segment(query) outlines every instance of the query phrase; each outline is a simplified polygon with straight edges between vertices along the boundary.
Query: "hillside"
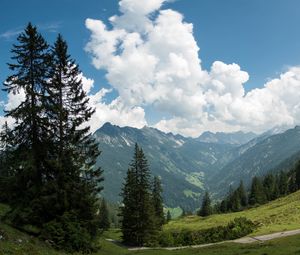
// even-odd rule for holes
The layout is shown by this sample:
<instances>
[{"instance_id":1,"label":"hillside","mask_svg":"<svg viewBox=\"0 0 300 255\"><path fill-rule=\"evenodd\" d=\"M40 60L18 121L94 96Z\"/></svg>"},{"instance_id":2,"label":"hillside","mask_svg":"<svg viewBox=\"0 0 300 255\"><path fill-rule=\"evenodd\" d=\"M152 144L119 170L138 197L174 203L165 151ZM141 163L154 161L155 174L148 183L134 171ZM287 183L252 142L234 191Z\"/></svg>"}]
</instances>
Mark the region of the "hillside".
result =
<instances>
[{"instance_id":1,"label":"hillside","mask_svg":"<svg viewBox=\"0 0 300 255\"><path fill-rule=\"evenodd\" d=\"M225 225L230 221L237 217L245 217L255 222L259 223L258 229L253 233L251 235L267 234L276 232L296 229L300 229L300 190L285 197L280 198L267 204L240 212L223 214L214 215L204 218L197 216L190 216L172 221L165 226L164 230L179 229L200 229L209 228L214 226Z\"/></svg>"},{"instance_id":2,"label":"hillside","mask_svg":"<svg viewBox=\"0 0 300 255\"><path fill-rule=\"evenodd\" d=\"M242 254L257 255L266 254L270 255L295 254L299 254L299 235L282 238L262 243L242 244L230 243L226 243L209 247L193 249L175 250L174 251L160 250L129 251L125 248L105 240L107 238L119 239L120 235L119 230L111 230L104 235L100 240L101 249L97 252L93 253L95 255L132 255L136 254L145 255L194 255L198 254L209 255L218 254L227 255ZM0 254L7 255L68 255L61 251L57 251L47 244L35 238L21 232L5 224L0 222ZM6 206L0 204L0 214L2 215L4 210L6 210Z\"/></svg>"},{"instance_id":3,"label":"hillside","mask_svg":"<svg viewBox=\"0 0 300 255\"><path fill-rule=\"evenodd\" d=\"M163 193L165 205L172 208L181 207L187 210L193 210L198 207L204 190L209 190L217 198L221 198L228 190L229 185L237 185L242 178L247 186L254 175L263 175L272 170L288 169L300 156L300 127L281 132L281 130L271 130L259 136L252 133L204 133L202 139L198 138L193 139L170 133L165 133L153 128L145 127L141 129L129 127L121 127L106 123L98 130L94 134L102 153L98 160L97 164L104 169L104 195L109 201L118 202L123 180L133 155L133 149L136 142L143 148L149 161L152 173L161 177L164 193ZM204 140L207 136L215 138L210 140ZM238 144L247 141L244 145Z\"/></svg>"},{"instance_id":4,"label":"hillside","mask_svg":"<svg viewBox=\"0 0 300 255\"><path fill-rule=\"evenodd\" d=\"M128 127L120 127L106 123L103 127L96 131L94 135L102 152L97 164L103 168L105 180L104 185L104 196L111 201L118 201L123 180L133 155L134 146L136 142L142 147L148 159L152 173L161 177L164 193L164 202L169 207L174 207L181 206L187 209L193 209L197 207L201 196L206 187L205 182L206 176L213 174L220 166L216 164L226 151L230 150L236 146L229 144L220 144L199 142L191 138L187 138L179 135L167 134L153 128L146 127L139 129ZM223 165L227 163L225 159Z\"/></svg>"},{"instance_id":5,"label":"hillside","mask_svg":"<svg viewBox=\"0 0 300 255\"><path fill-rule=\"evenodd\" d=\"M271 136L256 138L248 143L226 154L239 154L239 156L230 156L234 159L226 165L207 181L210 188L213 192L216 192L216 197L219 197L227 193L229 185L236 186L242 179L247 186L251 181L252 177L257 176L262 176L266 174L272 169L281 170L280 165L282 166L282 169L286 169L286 166L293 166L287 162L290 161L294 163L300 153L300 127L296 126L295 128L287 130L283 133L277 134Z\"/></svg>"}]
</instances>

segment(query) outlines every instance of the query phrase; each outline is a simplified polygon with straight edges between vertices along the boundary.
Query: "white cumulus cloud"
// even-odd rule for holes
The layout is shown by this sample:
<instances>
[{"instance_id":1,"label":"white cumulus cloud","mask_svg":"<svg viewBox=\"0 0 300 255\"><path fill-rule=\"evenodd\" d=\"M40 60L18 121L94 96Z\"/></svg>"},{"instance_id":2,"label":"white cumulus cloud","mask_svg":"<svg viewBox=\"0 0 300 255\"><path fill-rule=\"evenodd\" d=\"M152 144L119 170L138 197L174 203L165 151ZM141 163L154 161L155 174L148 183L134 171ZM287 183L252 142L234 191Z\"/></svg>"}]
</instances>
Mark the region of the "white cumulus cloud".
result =
<instances>
[{"instance_id":1,"label":"white cumulus cloud","mask_svg":"<svg viewBox=\"0 0 300 255\"><path fill-rule=\"evenodd\" d=\"M107 72L106 77L110 85L119 92L119 96L113 104L117 104L119 110L125 107L124 119L131 125L130 118L126 119L128 109L140 112L140 119L144 120L144 106L153 107L171 117L157 122L154 126L162 130L193 136L197 136L205 130L218 131L233 131L240 130L261 132L274 126L285 125L294 125L300 122L300 67L291 68L276 79L270 81L259 88L254 89L246 93L244 87L249 78L248 72L242 70L238 64L234 63L227 64L216 60L208 71L201 68L200 50L193 34L193 24L186 22L182 14L171 9L164 9L165 0L121 0L119 4L121 14L112 16L108 21L86 19L86 27L91 31L91 37L85 49L91 55L93 65L98 69L103 69Z\"/></svg>"}]
</instances>

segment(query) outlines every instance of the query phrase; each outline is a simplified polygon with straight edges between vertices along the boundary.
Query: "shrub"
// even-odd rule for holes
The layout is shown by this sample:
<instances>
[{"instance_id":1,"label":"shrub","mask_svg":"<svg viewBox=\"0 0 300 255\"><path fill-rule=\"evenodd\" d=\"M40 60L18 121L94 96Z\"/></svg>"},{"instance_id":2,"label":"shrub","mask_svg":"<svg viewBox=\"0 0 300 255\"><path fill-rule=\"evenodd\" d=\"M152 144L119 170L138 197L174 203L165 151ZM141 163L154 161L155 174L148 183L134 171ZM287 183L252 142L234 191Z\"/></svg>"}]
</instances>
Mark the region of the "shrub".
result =
<instances>
[{"instance_id":1,"label":"shrub","mask_svg":"<svg viewBox=\"0 0 300 255\"><path fill-rule=\"evenodd\" d=\"M180 231L163 231L159 238L159 242L161 246L172 246L176 245L177 246L194 245L208 243L216 242L235 239L245 236L251 233L256 228L256 224L249 220L243 217L239 218L236 218L225 226L220 226L207 229L197 230L188 230L184 229Z\"/></svg>"},{"instance_id":2,"label":"shrub","mask_svg":"<svg viewBox=\"0 0 300 255\"><path fill-rule=\"evenodd\" d=\"M95 246L93 238L86 228L78 221L74 213L67 212L62 216L52 221L47 223L44 225L41 237L46 240L53 244L57 249L62 249L71 252L77 251L88 252L95 250L96 246Z\"/></svg>"}]
</instances>

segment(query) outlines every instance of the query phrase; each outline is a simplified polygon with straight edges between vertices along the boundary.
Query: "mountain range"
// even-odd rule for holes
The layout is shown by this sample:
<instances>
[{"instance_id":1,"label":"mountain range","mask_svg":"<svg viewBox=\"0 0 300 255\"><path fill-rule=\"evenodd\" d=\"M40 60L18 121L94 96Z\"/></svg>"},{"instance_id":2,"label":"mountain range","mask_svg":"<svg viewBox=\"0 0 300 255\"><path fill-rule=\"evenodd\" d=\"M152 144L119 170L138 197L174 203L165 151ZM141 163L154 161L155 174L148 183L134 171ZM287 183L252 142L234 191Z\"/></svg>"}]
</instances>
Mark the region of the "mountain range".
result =
<instances>
[{"instance_id":1,"label":"mountain range","mask_svg":"<svg viewBox=\"0 0 300 255\"><path fill-rule=\"evenodd\" d=\"M106 122L102 127L95 132L94 136L102 152L97 161L97 165L101 166L104 171L105 178L103 195L107 200L119 203L122 184L133 155L134 146L137 142L143 149L148 160L152 174L160 177L162 182L164 203L166 207L174 208L178 206L187 210L193 210L199 207L203 193L207 190L212 194L215 199L219 199L226 194L230 185L235 187L242 179L247 186L255 175L263 175L271 171L277 171L290 168L300 157L300 127L296 126L294 129L276 131L272 130L261 135L250 132L246 133L241 132L229 133L216 133L206 132L197 138L184 137L170 133L165 133L155 128L147 127L140 129L129 127L120 127Z\"/></svg>"}]
</instances>

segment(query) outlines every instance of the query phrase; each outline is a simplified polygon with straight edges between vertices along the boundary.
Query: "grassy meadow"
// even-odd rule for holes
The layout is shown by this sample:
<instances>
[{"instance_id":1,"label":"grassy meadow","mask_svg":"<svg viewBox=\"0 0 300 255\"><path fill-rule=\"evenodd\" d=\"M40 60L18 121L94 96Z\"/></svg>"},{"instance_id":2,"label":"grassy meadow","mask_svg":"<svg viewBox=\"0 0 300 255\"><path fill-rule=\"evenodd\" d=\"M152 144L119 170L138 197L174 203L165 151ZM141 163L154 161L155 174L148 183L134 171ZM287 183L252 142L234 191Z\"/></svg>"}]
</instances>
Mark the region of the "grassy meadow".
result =
<instances>
[{"instance_id":1,"label":"grassy meadow","mask_svg":"<svg viewBox=\"0 0 300 255\"><path fill-rule=\"evenodd\" d=\"M207 228L219 225L225 225L234 218L243 216L259 223L259 227L252 235L266 234L275 232L300 228L300 190L286 197L276 200L265 205L242 212L219 215L214 215L206 218L202 218L197 216L190 216L172 221L165 226L165 230L186 228L191 229L196 229ZM203 248L177 250L173 251L159 250L130 251L123 247L114 243L107 241L108 238L118 240L120 240L120 232L117 228L104 233L99 242L101 249L94 255L133 255L137 254L142 255L193 255L197 254L208 255L214 254L231 255L249 254L252 255L271 255L300 254L300 235L283 238L261 243L243 244L225 243ZM0 255L67 255L65 253L54 249L46 243L17 230L5 224L0 222L0 251ZM0 216L3 215L8 208L4 205L0 205Z\"/></svg>"},{"instance_id":2,"label":"grassy meadow","mask_svg":"<svg viewBox=\"0 0 300 255\"><path fill-rule=\"evenodd\" d=\"M259 224L259 226L256 231L250 235L256 235L267 234L282 231L300 229L300 190L285 197L273 201L267 204L254 208L240 212L214 215L204 218L197 216L189 216L173 220L166 225L165 224L164 230L193 229L203 229L227 224L236 217L245 217Z\"/></svg>"},{"instance_id":3,"label":"grassy meadow","mask_svg":"<svg viewBox=\"0 0 300 255\"><path fill-rule=\"evenodd\" d=\"M214 255L218 254L227 255L239 255L243 254L254 255L287 255L300 254L300 247L299 243L300 235L278 239L263 243L243 244L226 243L204 248L192 249L186 249L174 251L160 250L131 251L105 240L105 238L117 237L119 234L112 230L108 232L99 240L101 247L101 249L93 255L133 255L137 254L142 255L194 255L198 254L205 255ZM45 243L18 231L4 224L0 224L0 230L5 233L5 240L0 241L0 255L67 255L67 253L55 250ZM75 253L75 255L79 255L79 253Z\"/></svg>"}]
</instances>

